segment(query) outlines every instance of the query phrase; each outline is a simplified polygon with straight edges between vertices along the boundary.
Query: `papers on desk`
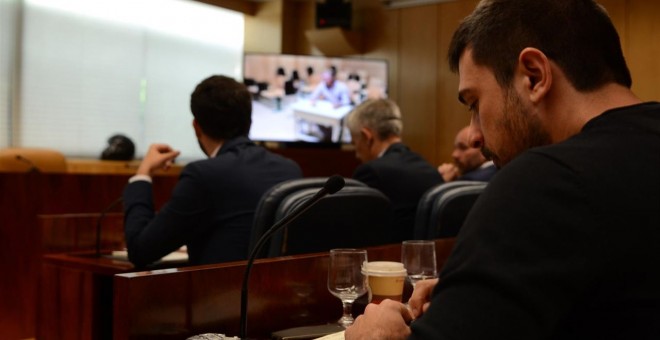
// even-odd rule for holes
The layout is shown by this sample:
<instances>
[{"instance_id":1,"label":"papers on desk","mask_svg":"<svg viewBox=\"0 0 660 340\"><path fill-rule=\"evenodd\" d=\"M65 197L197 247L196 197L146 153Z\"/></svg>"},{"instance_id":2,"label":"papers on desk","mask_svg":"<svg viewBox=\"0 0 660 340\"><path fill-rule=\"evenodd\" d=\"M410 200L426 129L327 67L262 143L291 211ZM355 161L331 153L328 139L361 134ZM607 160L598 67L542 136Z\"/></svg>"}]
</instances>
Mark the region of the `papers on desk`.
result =
<instances>
[{"instance_id":1,"label":"papers on desk","mask_svg":"<svg viewBox=\"0 0 660 340\"><path fill-rule=\"evenodd\" d=\"M159 263L166 262L183 262L188 261L188 255L187 251L179 249L179 250L173 252L167 255L157 262ZM127 251L123 250L121 251L112 251L111 255L106 256L110 258L119 260L128 261L128 256Z\"/></svg>"},{"instance_id":2,"label":"papers on desk","mask_svg":"<svg viewBox=\"0 0 660 340\"><path fill-rule=\"evenodd\" d=\"M333 333L314 339L317 340L344 340L344 331L339 332Z\"/></svg>"}]
</instances>

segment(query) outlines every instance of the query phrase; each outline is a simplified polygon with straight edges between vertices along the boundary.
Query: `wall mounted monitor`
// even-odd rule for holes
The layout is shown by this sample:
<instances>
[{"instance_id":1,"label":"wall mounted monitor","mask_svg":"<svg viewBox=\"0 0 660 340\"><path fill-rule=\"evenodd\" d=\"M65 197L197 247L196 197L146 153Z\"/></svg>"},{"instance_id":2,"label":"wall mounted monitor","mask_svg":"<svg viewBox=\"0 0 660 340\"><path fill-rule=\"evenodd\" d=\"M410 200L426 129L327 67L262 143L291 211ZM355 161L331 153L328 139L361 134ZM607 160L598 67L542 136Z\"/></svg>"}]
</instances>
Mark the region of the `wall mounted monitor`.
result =
<instances>
[{"instance_id":1,"label":"wall mounted monitor","mask_svg":"<svg viewBox=\"0 0 660 340\"><path fill-rule=\"evenodd\" d=\"M250 136L254 141L275 142L299 142L331 145L350 143L350 135L345 126L345 118L354 107L369 98L386 98L388 90L388 65L385 60L273 54L245 53L243 65L243 80L252 95L253 101L252 125ZM331 86L327 85L325 72L335 73L335 81ZM337 94L346 99L334 101L332 96ZM318 87L330 88L330 93L323 91Z\"/></svg>"}]
</instances>

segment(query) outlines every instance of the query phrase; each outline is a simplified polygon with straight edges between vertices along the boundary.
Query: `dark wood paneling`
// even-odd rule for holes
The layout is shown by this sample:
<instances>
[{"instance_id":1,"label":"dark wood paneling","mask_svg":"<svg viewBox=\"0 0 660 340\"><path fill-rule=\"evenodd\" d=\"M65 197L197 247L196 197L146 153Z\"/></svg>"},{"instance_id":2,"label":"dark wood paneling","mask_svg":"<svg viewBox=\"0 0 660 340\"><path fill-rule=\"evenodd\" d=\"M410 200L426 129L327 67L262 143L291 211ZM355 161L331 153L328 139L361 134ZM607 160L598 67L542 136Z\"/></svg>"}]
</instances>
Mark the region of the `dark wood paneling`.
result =
<instances>
[{"instance_id":1,"label":"dark wood paneling","mask_svg":"<svg viewBox=\"0 0 660 340\"><path fill-rule=\"evenodd\" d=\"M355 157L354 152L349 150L343 150L336 148L303 148L292 147L271 150L274 152L280 154L297 162L300 166L305 177L323 177L330 176L334 174L338 174L347 177L351 177L355 168L359 165L359 161Z\"/></svg>"},{"instance_id":2,"label":"dark wood paneling","mask_svg":"<svg viewBox=\"0 0 660 340\"><path fill-rule=\"evenodd\" d=\"M3 274L0 278L0 334L6 339L21 339L34 337L36 324L37 289L42 255L51 251L82 249L94 249L94 243L90 243L90 238L95 238L95 223L87 224L95 219L91 216L85 221L81 220L77 226L63 225L46 217L40 221L46 229L43 234L37 216L70 213L98 213L120 196L130 175L91 175L69 174L13 173L0 173L0 241L0 269ZM173 176L156 176L154 180L154 194L156 207L160 207L169 196L177 177ZM117 240L117 236L109 235L118 228L116 224L108 227L108 245ZM79 231L86 229L77 238L70 233L75 229Z\"/></svg>"},{"instance_id":3,"label":"dark wood paneling","mask_svg":"<svg viewBox=\"0 0 660 340\"><path fill-rule=\"evenodd\" d=\"M39 339L102 339L110 337L117 339L183 339L192 335L207 332L217 332L238 336L239 330L241 284L245 267L245 261L210 265L172 268L165 265L150 271L134 272L130 263L102 258L72 254L45 255L42 270L43 279ZM253 268L250 283L248 326L248 335L252 338L269 338L271 332L292 327L331 323L341 316L341 302L327 291L328 253L319 253L257 260ZM400 261L400 244L384 246L367 248L370 261L381 260ZM454 243L453 239L436 240L437 267L443 267ZM361 304L357 303L353 313L360 313L366 301ZM109 294L114 304L107 303ZM66 318L60 317L62 313L67 313ZM64 311L68 308L79 310Z\"/></svg>"},{"instance_id":4,"label":"dark wood paneling","mask_svg":"<svg viewBox=\"0 0 660 340\"><path fill-rule=\"evenodd\" d=\"M205 332L217 332L229 335L238 335L239 329L241 281L245 267L244 261L228 264L182 268L173 271L130 273L115 276L115 290L114 339L163 339L167 338L178 339ZM272 332L293 327L332 323L341 316L341 304L339 299L331 295L327 289L328 253L320 253L271 259L258 260L253 268L249 287L248 334L249 338L269 338ZM369 261L381 260L400 261L401 249L399 244L368 248ZM453 245L454 239L436 240L438 266L443 267Z\"/></svg>"}]
</instances>

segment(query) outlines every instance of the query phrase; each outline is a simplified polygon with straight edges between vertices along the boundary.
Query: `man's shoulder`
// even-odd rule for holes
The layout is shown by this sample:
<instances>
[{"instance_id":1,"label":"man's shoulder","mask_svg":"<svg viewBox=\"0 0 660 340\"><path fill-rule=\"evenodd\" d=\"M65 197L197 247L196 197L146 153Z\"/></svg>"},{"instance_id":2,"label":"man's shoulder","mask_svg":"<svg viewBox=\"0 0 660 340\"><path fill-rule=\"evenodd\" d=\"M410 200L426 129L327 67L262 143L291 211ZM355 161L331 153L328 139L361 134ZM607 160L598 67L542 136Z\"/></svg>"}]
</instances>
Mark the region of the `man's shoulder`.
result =
<instances>
[{"instance_id":1,"label":"man's shoulder","mask_svg":"<svg viewBox=\"0 0 660 340\"><path fill-rule=\"evenodd\" d=\"M488 181L497 173L497 167L492 163L486 166L480 167L463 175L458 179L462 180Z\"/></svg>"}]
</instances>

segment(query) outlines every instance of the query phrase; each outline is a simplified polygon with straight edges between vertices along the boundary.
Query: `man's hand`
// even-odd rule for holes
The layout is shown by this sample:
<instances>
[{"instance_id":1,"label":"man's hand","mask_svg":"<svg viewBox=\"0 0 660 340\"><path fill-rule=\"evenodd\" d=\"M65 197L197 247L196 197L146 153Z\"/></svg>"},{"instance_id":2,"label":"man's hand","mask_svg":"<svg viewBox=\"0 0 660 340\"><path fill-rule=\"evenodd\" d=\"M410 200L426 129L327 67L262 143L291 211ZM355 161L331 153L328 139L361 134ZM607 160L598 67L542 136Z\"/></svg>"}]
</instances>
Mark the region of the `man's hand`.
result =
<instances>
[{"instance_id":1,"label":"man's hand","mask_svg":"<svg viewBox=\"0 0 660 340\"><path fill-rule=\"evenodd\" d=\"M355 320L354 324L346 329L345 336L345 340L360 339L405 339L411 334L410 329L407 325L413 318L407 307L403 304L397 301L386 299L378 305L374 304L369 304L366 308L364 314L360 316Z\"/></svg>"},{"instance_id":2,"label":"man's hand","mask_svg":"<svg viewBox=\"0 0 660 340\"><path fill-rule=\"evenodd\" d=\"M137 171L137 174L151 176L155 170L160 169L167 170L172 165L174 160L181 152L172 149L169 145L163 144L152 144L149 148Z\"/></svg>"},{"instance_id":3,"label":"man's hand","mask_svg":"<svg viewBox=\"0 0 660 340\"><path fill-rule=\"evenodd\" d=\"M417 318L421 316L428 308L430 304L431 294L434 288L438 284L438 279L429 279L416 282L414 290L411 297L408 302L413 318Z\"/></svg>"},{"instance_id":4,"label":"man's hand","mask_svg":"<svg viewBox=\"0 0 660 340\"><path fill-rule=\"evenodd\" d=\"M458 178L460 174L458 167L456 167L456 165L452 163L444 163L438 167L438 172L440 173L446 183L447 182L452 181Z\"/></svg>"}]
</instances>

